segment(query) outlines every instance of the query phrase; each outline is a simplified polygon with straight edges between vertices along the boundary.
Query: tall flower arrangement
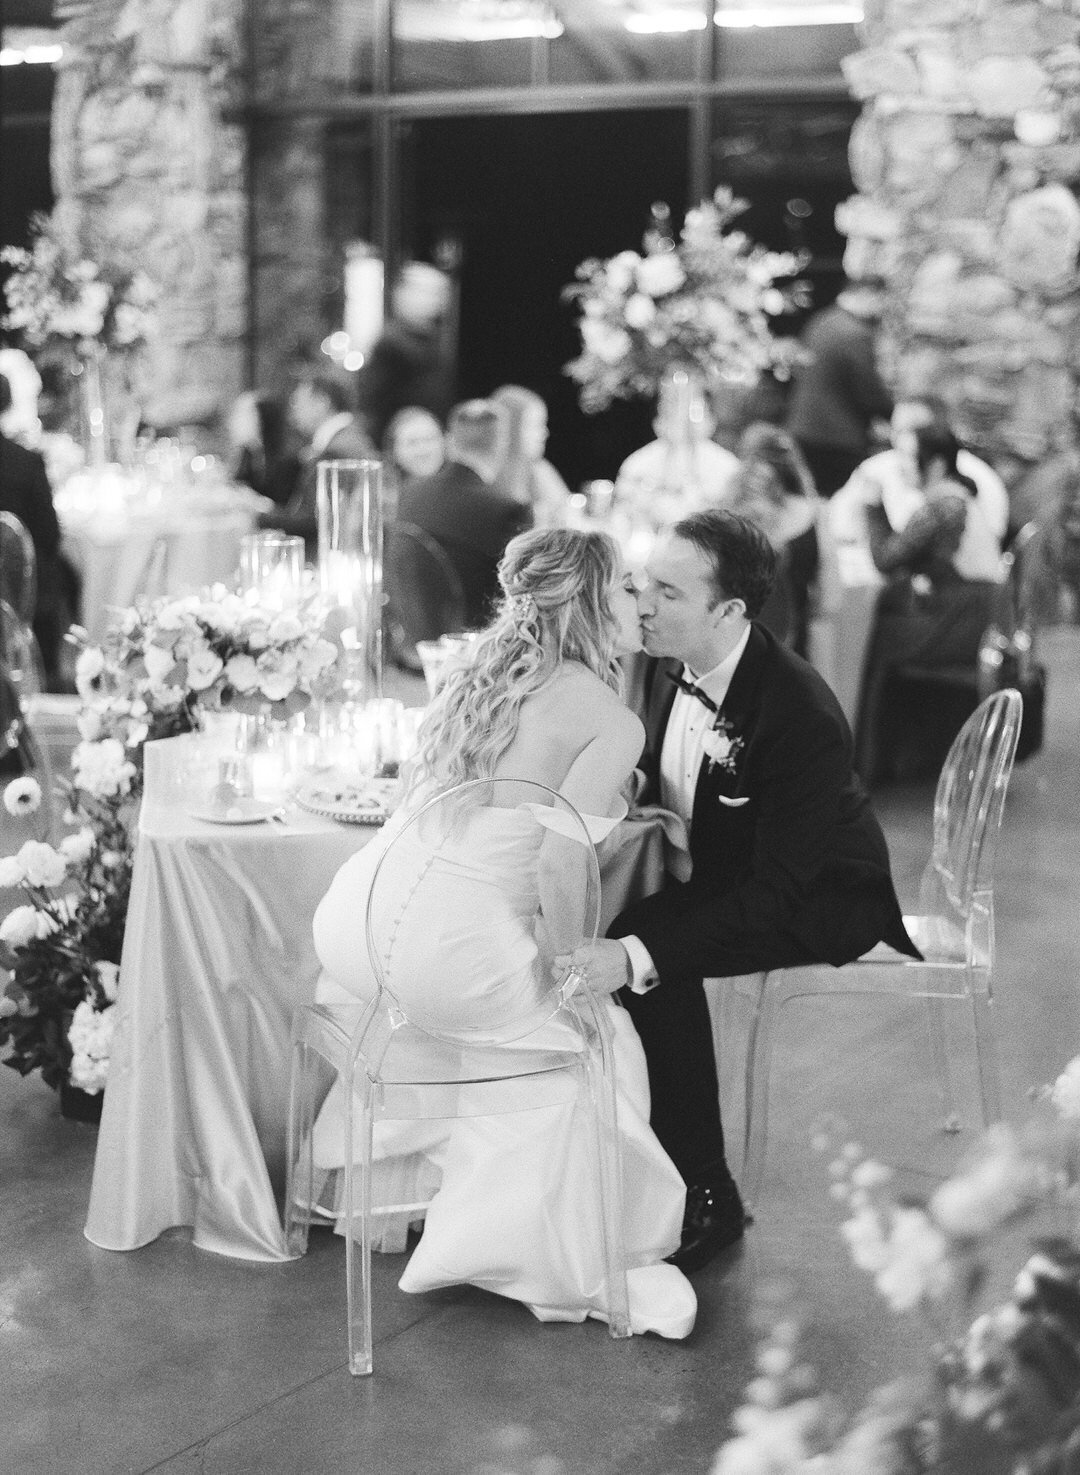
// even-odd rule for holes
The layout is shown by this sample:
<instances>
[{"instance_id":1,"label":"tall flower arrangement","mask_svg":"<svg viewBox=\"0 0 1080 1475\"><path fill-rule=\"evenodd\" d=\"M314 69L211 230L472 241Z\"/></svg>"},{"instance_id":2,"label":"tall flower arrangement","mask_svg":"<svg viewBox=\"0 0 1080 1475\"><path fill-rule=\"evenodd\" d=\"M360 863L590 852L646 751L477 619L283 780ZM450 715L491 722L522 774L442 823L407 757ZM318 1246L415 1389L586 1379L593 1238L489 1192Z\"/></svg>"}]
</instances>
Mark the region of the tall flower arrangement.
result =
<instances>
[{"instance_id":1,"label":"tall flower arrangement","mask_svg":"<svg viewBox=\"0 0 1080 1475\"><path fill-rule=\"evenodd\" d=\"M718 1452L711 1475L1045 1475L1075 1475L1080 1469L1080 1246L1075 1219L1080 1192L1080 1056L1050 1088L1037 1093L1052 1108L1020 1127L999 1125L986 1134L960 1169L922 1203L898 1192L893 1172L850 1143L835 1151L835 1138L825 1134L817 1145L832 1149L832 1193L848 1213L840 1229L856 1265L871 1275L890 1308L899 1313L918 1312L926 1318L934 1339L928 1376L880 1388L852 1419L816 1384L810 1340L796 1318L780 1318L762 1349L744 1406L733 1417L735 1434ZM1048 1216L1051 1231L1036 1239L1007 1296L995 1305L982 1306L1002 1232L1037 1215Z\"/></svg>"},{"instance_id":2,"label":"tall flower arrangement","mask_svg":"<svg viewBox=\"0 0 1080 1475\"><path fill-rule=\"evenodd\" d=\"M39 214L32 219L30 248L4 247L0 259L13 268L4 285L8 311L3 325L20 333L30 349L61 345L82 359L99 350L133 350L152 334L157 293L152 279L134 264L98 264L79 254L63 239L52 217Z\"/></svg>"},{"instance_id":3,"label":"tall flower arrangement","mask_svg":"<svg viewBox=\"0 0 1080 1475\"><path fill-rule=\"evenodd\" d=\"M135 824L142 789L143 743L197 728L204 711L262 712L284 720L301 711L317 695L334 691L340 648L322 636L323 610L314 601L288 611L268 612L219 587L207 595L163 600L124 612L102 646L85 647L78 658L75 677L83 701L70 778L63 783L69 822L78 827L55 847L44 840L29 840L16 855L0 860L0 889L19 889L25 898L0 924L0 962L9 975L0 1000L0 1047L8 1047L2 1061L24 1075L36 1069L53 1088L69 1081L92 1094L104 1087L131 878ZM33 814L42 800L36 780L24 777L7 786L4 802L11 814Z\"/></svg>"},{"instance_id":4,"label":"tall flower arrangement","mask_svg":"<svg viewBox=\"0 0 1080 1475\"><path fill-rule=\"evenodd\" d=\"M678 243L657 241L643 254L627 249L609 260L589 259L577 267L577 282L564 290L566 299L579 304L582 353L564 371L580 385L581 407L590 413L607 408L614 400L656 396L667 374L677 366L698 373L709 388L725 380L752 382L766 369L785 375L793 360L793 342L773 337L769 321L786 310L800 290L794 283L783 289L776 283L793 277L802 264L796 255L766 251L730 225L747 205L724 188L687 214Z\"/></svg>"}]
</instances>

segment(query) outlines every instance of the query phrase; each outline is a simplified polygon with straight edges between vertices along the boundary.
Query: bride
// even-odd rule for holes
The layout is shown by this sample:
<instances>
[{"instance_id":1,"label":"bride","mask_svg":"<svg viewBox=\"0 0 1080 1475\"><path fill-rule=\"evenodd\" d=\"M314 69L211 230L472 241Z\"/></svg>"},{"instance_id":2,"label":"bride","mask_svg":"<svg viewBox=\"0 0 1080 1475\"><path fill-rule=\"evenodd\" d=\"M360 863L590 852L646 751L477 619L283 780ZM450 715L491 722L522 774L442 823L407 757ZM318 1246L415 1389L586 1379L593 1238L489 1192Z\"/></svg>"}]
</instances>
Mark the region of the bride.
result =
<instances>
[{"instance_id":1,"label":"bride","mask_svg":"<svg viewBox=\"0 0 1080 1475\"><path fill-rule=\"evenodd\" d=\"M448 677L425 717L404 803L376 839L342 866L314 917L314 939L323 969L318 999L354 1021L376 988L359 931L377 861L422 801L472 779L531 780L561 793L601 833L625 810L620 794L644 746L643 724L621 701L618 655L640 649L636 605L614 541L602 533L553 529L522 534L508 545L498 572L504 597L495 618ZM399 1284L412 1293L464 1282L525 1302L539 1319L578 1321L605 1313L602 1251L590 1206L595 1176L586 1119L572 1102L506 1115L432 1123L377 1121L375 1128L375 1166L383 1172L411 1156L412 1168L432 1191L421 1238ZM438 1007L445 1019L448 988L464 1013L480 997L495 1008L534 992L532 972L541 966L527 919L515 904L534 826L509 808L478 812L485 824L469 829L467 865L458 856L426 858L422 925L401 929L395 947L395 992L403 1006ZM696 1310L695 1292L679 1270L662 1262L679 1244L686 1186L650 1129L647 1075L642 1047L626 1012L606 995L613 1023L624 1192L623 1222L632 1328L681 1339L691 1331ZM323 1170L341 1167L343 1105L339 1090L329 1097L314 1130L316 1163Z\"/></svg>"}]
</instances>

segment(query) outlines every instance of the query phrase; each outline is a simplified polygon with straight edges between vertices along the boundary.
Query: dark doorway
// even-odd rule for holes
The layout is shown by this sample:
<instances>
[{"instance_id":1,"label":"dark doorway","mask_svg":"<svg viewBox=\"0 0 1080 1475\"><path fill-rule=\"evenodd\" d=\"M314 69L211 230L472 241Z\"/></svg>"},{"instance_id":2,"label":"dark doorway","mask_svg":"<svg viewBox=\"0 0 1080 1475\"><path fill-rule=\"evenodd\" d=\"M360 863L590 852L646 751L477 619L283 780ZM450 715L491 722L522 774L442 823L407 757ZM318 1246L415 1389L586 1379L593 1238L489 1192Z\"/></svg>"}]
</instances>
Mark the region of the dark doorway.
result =
<instances>
[{"instance_id":1,"label":"dark doorway","mask_svg":"<svg viewBox=\"0 0 1080 1475\"><path fill-rule=\"evenodd\" d=\"M588 477L613 477L624 455L651 438L651 405L621 403L595 417L578 408L576 388L561 369L579 350L574 310L560 299L580 260L640 247L652 202L666 200L680 223L688 195L688 121L685 109L417 120L404 129L401 177L405 182L403 241L406 252L429 257L442 237L458 238L462 248L460 362L462 395L485 394L504 382L520 383L542 394L550 409L549 457L572 487Z\"/></svg>"}]
</instances>

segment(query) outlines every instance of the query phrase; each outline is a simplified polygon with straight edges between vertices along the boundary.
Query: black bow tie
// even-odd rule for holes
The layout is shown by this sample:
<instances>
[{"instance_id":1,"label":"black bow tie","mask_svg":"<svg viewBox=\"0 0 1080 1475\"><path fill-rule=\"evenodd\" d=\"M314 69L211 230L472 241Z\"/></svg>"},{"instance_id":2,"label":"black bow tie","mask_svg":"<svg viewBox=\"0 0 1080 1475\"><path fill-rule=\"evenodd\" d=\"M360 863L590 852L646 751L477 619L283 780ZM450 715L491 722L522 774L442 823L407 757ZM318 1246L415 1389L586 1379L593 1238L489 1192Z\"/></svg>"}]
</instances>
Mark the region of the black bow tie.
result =
<instances>
[{"instance_id":1,"label":"black bow tie","mask_svg":"<svg viewBox=\"0 0 1080 1475\"><path fill-rule=\"evenodd\" d=\"M718 715L720 711L718 704L712 700L704 690L697 685L669 671L665 673L678 689L688 695L697 699L711 712Z\"/></svg>"}]
</instances>

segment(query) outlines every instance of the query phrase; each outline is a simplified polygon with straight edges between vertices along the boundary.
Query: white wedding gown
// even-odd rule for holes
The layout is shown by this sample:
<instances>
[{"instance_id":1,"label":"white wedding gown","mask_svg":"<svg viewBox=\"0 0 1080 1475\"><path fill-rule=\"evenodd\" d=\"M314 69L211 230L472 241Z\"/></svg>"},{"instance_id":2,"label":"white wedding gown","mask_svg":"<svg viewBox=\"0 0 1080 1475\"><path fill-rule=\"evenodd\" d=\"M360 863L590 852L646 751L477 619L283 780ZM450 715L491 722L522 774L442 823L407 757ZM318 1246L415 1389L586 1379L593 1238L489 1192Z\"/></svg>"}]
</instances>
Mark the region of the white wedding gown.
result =
<instances>
[{"instance_id":1,"label":"white wedding gown","mask_svg":"<svg viewBox=\"0 0 1080 1475\"><path fill-rule=\"evenodd\" d=\"M375 1122L373 1191L399 1203L413 1195L429 1201L423 1232L399 1283L403 1291L418 1292L465 1282L526 1303L539 1319L575 1321L604 1316L603 1271L589 1116L574 1101L503 1114L438 1121ZM527 1018L547 985L534 931L537 908L537 855L545 832L527 806L516 809L482 808L472 812L451 841L427 846L412 826L380 874L375 932L393 934L388 980L401 1006L451 1034L485 1021ZM608 1000L614 1032L619 1131L624 1181L624 1226L632 1328L674 1338L687 1337L695 1321L696 1297L685 1275L662 1260L680 1243L685 1184L650 1128L647 1073L641 1044L625 1010ZM364 937L364 920L375 866L408 817L398 812L371 843L342 866L314 916L314 942L324 969L316 997L351 1024L376 990ZM343 1101L337 1086L320 1111L314 1138L316 1166L324 1171L342 1165ZM565 1020L550 1019L522 1045L564 1047L575 1038Z\"/></svg>"}]
</instances>

